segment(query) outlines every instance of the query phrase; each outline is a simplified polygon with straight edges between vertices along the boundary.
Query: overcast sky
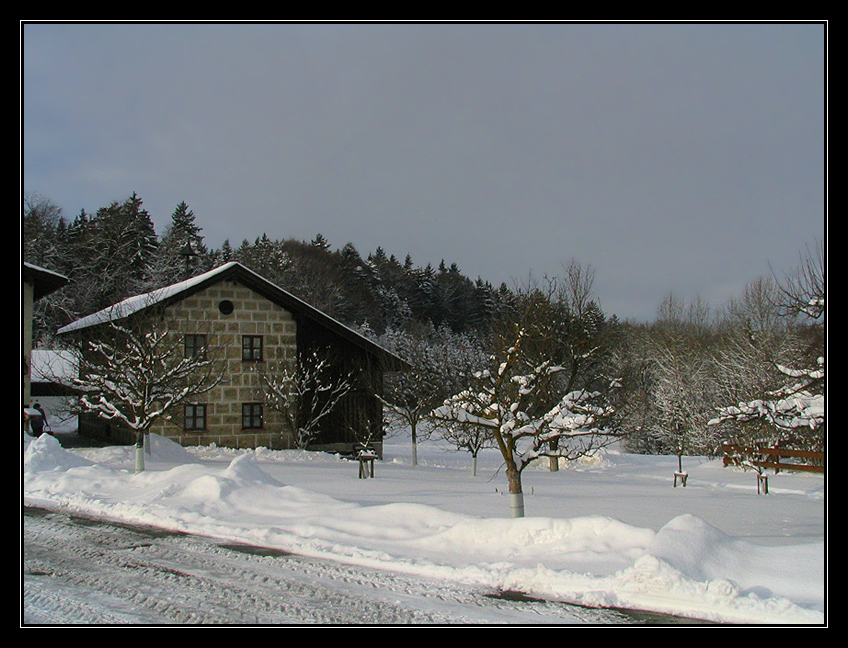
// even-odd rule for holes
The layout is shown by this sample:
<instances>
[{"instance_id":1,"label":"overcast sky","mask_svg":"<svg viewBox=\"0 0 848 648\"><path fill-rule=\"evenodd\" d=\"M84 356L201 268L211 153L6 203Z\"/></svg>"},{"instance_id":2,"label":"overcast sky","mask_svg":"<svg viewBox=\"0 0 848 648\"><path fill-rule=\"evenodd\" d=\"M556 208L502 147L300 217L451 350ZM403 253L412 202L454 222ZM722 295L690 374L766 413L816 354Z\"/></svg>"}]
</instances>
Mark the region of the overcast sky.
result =
<instances>
[{"instance_id":1,"label":"overcast sky","mask_svg":"<svg viewBox=\"0 0 848 648\"><path fill-rule=\"evenodd\" d=\"M258 238L310 240L319 232L337 249L351 241L364 256L379 246L402 260L409 253L416 265L455 263L468 276L511 285L532 275L559 274L570 259L594 269L596 292L605 311L623 318L651 319L666 294L720 303L769 270L795 267L806 247L825 237L826 26L812 24L41 24L22 25L22 191L39 193L61 208L69 219L138 193L162 234L178 202L190 205L209 247Z\"/></svg>"}]
</instances>

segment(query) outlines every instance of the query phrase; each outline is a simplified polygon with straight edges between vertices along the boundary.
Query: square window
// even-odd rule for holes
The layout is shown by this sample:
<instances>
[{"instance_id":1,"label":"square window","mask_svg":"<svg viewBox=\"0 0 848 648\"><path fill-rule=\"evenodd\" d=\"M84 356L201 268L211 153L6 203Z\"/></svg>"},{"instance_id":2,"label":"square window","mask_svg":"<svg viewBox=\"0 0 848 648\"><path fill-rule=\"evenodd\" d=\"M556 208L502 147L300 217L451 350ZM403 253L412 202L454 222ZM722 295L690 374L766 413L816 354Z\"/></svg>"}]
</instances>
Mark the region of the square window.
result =
<instances>
[{"instance_id":1,"label":"square window","mask_svg":"<svg viewBox=\"0 0 848 648\"><path fill-rule=\"evenodd\" d=\"M263 406L259 403L246 403L242 405L242 429L263 429Z\"/></svg>"},{"instance_id":2,"label":"square window","mask_svg":"<svg viewBox=\"0 0 848 648\"><path fill-rule=\"evenodd\" d=\"M205 404L190 404L185 406L184 413L184 430L206 430L206 417L207 413Z\"/></svg>"},{"instance_id":3,"label":"square window","mask_svg":"<svg viewBox=\"0 0 848 648\"><path fill-rule=\"evenodd\" d=\"M202 334L186 334L184 340L184 352L186 358L205 358L207 353L207 336Z\"/></svg>"},{"instance_id":4,"label":"square window","mask_svg":"<svg viewBox=\"0 0 848 648\"><path fill-rule=\"evenodd\" d=\"M242 337L242 359L245 361L261 361L263 358L263 340L262 336L254 336L246 335Z\"/></svg>"}]
</instances>

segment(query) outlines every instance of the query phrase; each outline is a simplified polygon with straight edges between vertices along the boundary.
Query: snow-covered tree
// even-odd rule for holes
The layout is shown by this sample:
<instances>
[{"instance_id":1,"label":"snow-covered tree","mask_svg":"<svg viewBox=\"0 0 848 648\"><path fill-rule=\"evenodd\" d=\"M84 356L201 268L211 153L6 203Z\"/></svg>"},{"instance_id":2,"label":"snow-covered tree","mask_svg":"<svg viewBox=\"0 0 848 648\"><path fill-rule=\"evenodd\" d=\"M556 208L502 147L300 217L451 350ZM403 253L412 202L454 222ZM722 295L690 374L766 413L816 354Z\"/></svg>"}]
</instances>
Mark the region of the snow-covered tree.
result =
<instances>
[{"instance_id":1,"label":"snow-covered tree","mask_svg":"<svg viewBox=\"0 0 848 648\"><path fill-rule=\"evenodd\" d=\"M592 391L608 385L610 372L619 372L611 367L611 327L599 305L594 292L594 272L590 266L583 266L573 260L564 266L563 277L550 279L551 311L548 316L552 330L552 336L555 341L552 358L563 370L559 379L560 389L567 393L581 390ZM558 470L559 463L555 455L548 462L552 471Z\"/></svg>"},{"instance_id":2,"label":"snow-covered tree","mask_svg":"<svg viewBox=\"0 0 848 648\"><path fill-rule=\"evenodd\" d=\"M550 303L545 296L538 294L524 304L521 319L512 326L512 335L502 335L486 367L474 373L469 387L449 398L433 412L434 416L451 424L475 425L488 430L504 461L513 517L524 516L522 472L535 461L543 457L571 460L586 456L617 439L617 435L605 427L613 411L605 401L606 391L581 388L567 392L562 392L560 379L568 368L551 360L552 331L545 313L549 313Z\"/></svg>"},{"instance_id":3,"label":"snow-covered tree","mask_svg":"<svg viewBox=\"0 0 848 648\"><path fill-rule=\"evenodd\" d=\"M790 323L784 325L785 334L780 340L779 352L768 354L760 364L767 369L761 373L767 378L733 404L721 407L710 423L743 442L764 442L777 445L790 444L810 450L824 450L825 436L825 367L823 325L825 317L825 270L823 245L819 244L814 251L809 251L797 270L789 273L778 284L780 297L771 300ZM766 338L760 330L749 333L749 348L761 349Z\"/></svg>"},{"instance_id":4,"label":"snow-covered tree","mask_svg":"<svg viewBox=\"0 0 848 648\"><path fill-rule=\"evenodd\" d=\"M296 362L282 360L257 368L262 390L261 396L268 406L282 414L295 437L296 447L305 450L318 433L321 421L331 413L345 395L352 389L355 378L352 372L342 373L337 372L328 352L302 353Z\"/></svg>"},{"instance_id":5,"label":"snow-covered tree","mask_svg":"<svg viewBox=\"0 0 848 648\"><path fill-rule=\"evenodd\" d=\"M115 202L104 208L99 209L92 222L95 226L97 239L92 250L97 256L101 280L114 281L115 296L106 303L113 303L129 295L138 294L148 282L155 257L158 240L152 219L138 195L134 193L122 203Z\"/></svg>"},{"instance_id":6,"label":"snow-covered tree","mask_svg":"<svg viewBox=\"0 0 848 648\"><path fill-rule=\"evenodd\" d=\"M457 449L467 451L471 456L471 476L477 476L477 461L479 454L483 449L495 447L495 440L488 426L471 423L466 423L450 420L443 420L440 431L441 438Z\"/></svg>"},{"instance_id":7,"label":"snow-covered tree","mask_svg":"<svg viewBox=\"0 0 848 648\"><path fill-rule=\"evenodd\" d=\"M778 366L779 371L786 377L787 383L777 390L770 392L766 398L753 400L722 408L710 424L717 425L731 421L741 425L748 425L757 423L763 439L778 444L782 441L797 441L799 436L807 436L823 428L825 421L825 398L818 385L825 379L824 357L818 360L818 366L808 370L801 370Z\"/></svg>"},{"instance_id":8,"label":"snow-covered tree","mask_svg":"<svg viewBox=\"0 0 848 648\"><path fill-rule=\"evenodd\" d=\"M133 193L126 201L113 203L97 210L96 214L90 217L83 212L70 225L67 238L68 246L66 273L70 280L67 290L73 294L77 314L87 314L105 308L130 296L143 292L150 286L158 242L152 219L137 195Z\"/></svg>"},{"instance_id":9,"label":"snow-covered tree","mask_svg":"<svg viewBox=\"0 0 848 648\"><path fill-rule=\"evenodd\" d=\"M62 215L62 210L47 199L37 194L27 194L24 199L24 205L21 231L22 239L21 246L23 261L67 276L71 252L67 243L69 236L69 227ZM35 346L49 344L54 331L76 316L76 305L73 297L73 287L66 287L43 297L35 302L33 316L33 341Z\"/></svg>"},{"instance_id":10,"label":"snow-covered tree","mask_svg":"<svg viewBox=\"0 0 848 648\"><path fill-rule=\"evenodd\" d=\"M310 245L314 246L324 251L330 251L330 244L322 234L318 233L315 237L310 243Z\"/></svg>"},{"instance_id":11,"label":"snow-covered tree","mask_svg":"<svg viewBox=\"0 0 848 648\"><path fill-rule=\"evenodd\" d=\"M440 372L435 360L432 346L425 339L392 329L380 338L386 348L410 363L410 369L387 376L379 398L390 413L409 427L412 446L412 466L418 466L418 445L421 426L430 412L444 397L443 386L440 382Z\"/></svg>"},{"instance_id":12,"label":"snow-covered tree","mask_svg":"<svg viewBox=\"0 0 848 648\"><path fill-rule=\"evenodd\" d=\"M388 375L378 397L390 413L409 426L412 444L412 465L418 465L417 449L422 427L429 419L430 412L443 401L469 372L484 356L480 343L469 334L454 333L448 329L431 330L415 334L391 328L378 340L383 346L408 362L411 366L408 370Z\"/></svg>"},{"instance_id":13,"label":"snow-covered tree","mask_svg":"<svg viewBox=\"0 0 848 648\"><path fill-rule=\"evenodd\" d=\"M32 264L59 272L64 272L62 256L64 251L60 247L61 242L57 233L62 222L62 210L44 197L34 193L25 194L24 200L22 224L22 254L25 261Z\"/></svg>"},{"instance_id":14,"label":"snow-covered tree","mask_svg":"<svg viewBox=\"0 0 848 648\"><path fill-rule=\"evenodd\" d=\"M79 412L93 414L104 420L114 421L136 433L136 472L144 471L144 440L155 420L162 418L170 419L181 407L214 388L224 376L223 360L210 348L201 353L186 354L183 335L173 330L166 320L154 317L144 326L137 326L131 321L117 320L98 326L97 335L78 341L73 350L77 372L74 384L82 391L78 401Z\"/></svg>"},{"instance_id":15,"label":"snow-covered tree","mask_svg":"<svg viewBox=\"0 0 848 648\"><path fill-rule=\"evenodd\" d=\"M690 454L713 454L717 444L714 431L707 424L714 411L716 378L713 358L709 350L713 335L709 308L699 300L687 304L670 294L660 306L657 321L648 332L646 346L648 357L647 369L649 384L648 401L651 423L645 432L651 439L654 451L673 454L678 457L678 473L683 473L683 457Z\"/></svg>"},{"instance_id":16,"label":"snow-covered tree","mask_svg":"<svg viewBox=\"0 0 848 648\"><path fill-rule=\"evenodd\" d=\"M710 408L710 387L713 365L709 357L690 347L682 346L656 346L653 360L652 371L653 386L651 397L651 406L654 416L653 432L657 445L678 458L678 473L684 474L683 457L689 454L712 454L716 444L714 436L707 424Z\"/></svg>"}]
</instances>

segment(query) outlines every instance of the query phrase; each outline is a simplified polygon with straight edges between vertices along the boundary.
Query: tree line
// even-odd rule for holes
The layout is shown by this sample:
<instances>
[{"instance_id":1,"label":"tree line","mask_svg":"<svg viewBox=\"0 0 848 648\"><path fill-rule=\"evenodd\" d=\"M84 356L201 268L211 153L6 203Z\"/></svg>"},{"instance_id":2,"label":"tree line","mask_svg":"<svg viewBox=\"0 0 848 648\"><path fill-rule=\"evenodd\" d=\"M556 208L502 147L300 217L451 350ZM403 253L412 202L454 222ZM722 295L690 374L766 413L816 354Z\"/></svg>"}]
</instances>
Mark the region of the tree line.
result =
<instances>
[{"instance_id":1,"label":"tree line","mask_svg":"<svg viewBox=\"0 0 848 648\"><path fill-rule=\"evenodd\" d=\"M265 234L234 247L227 241L218 249L207 249L193 212L184 202L177 205L163 234L157 234L139 196L67 220L57 206L37 195L26 196L22 227L23 260L69 276L68 286L36 304L36 342L49 347L52 331L75 319L128 297L185 279L228 261L237 261L342 322L372 338L410 362L412 370L389 378L383 396L385 408L412 430L413 449L419 437L433 433L474 456L483 447L497 447L503 456L512 494L520 495L520 472L533 463L546 460L553 471L564 462L579 461L612 441L621 441L630 451L678 455L681 472L686 455L715 455L722 440L748 444L763 439L807 449L824 449L825 264L823 243L801 252L797 268L781 276L772 274L753 280L739 297L717 306L668 294L651 322L622 321L604 312L594 289L592 268L572 262L563 266L561 275L510 287L467 278L455 264L415 266L408 255L403 261L379 248L364 257L349 243L335 250L320 233L312 241L274 240Z\"/></svg>"},{"instance_id":2,"label":"tree line","mask_svg":"<svg viewBox=\"0 0 848 648\"><path fill-rule=\"evenodd\" d=\"M334 250L320 232L309 242L292 239L271 239L265 232L251 241L245 239L235 247L227 240L217 249L208 249L193 211L184 202L177 205L163 234L157 235L151 217L136 194L97 210L93 215L82 211L69 221L48 199L32 194L25 198L22 233L23 260L69 276L69 286L37 307L36 333L42 340L64 324L133 295L167 285L198 274L229 261L237 261L334 318L353 326L366 326L379 335L388 328L447 327L457 332L485 329L511 294L505 284L498 288L478 277L475 281L463 274L456 264L415 266L408 254L403 261L379 248L363 257L351 242Z\"/></svg>"}]
</instances>

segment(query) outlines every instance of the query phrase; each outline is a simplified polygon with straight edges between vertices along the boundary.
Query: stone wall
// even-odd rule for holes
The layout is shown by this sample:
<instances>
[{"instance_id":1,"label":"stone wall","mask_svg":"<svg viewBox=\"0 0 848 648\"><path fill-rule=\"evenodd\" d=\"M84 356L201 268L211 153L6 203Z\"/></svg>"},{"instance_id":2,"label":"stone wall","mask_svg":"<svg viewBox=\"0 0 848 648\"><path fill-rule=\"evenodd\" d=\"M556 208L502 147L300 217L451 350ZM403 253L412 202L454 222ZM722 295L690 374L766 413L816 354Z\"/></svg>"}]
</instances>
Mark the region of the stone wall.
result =
<instances>
[{"instance_id":1,"label":"stone wall","mask_svg":"<svg viewBox=\"0 0 848 648\"><path fill-rule=\"evenodd\" d=\"M214 389L195 401L206 406L206 427L201 430L186 430L182 406L169 421L156 424L150 431L169 438L183 445L207 445L213 443L223 447L244 448L266 447L274 449L294 448L294 436L281 415L264 405L262 429L244 429L242 423L242 405L246 403L261 403L263 399L257 370L270 367L280 362L294 363L296 356L296 322L289 312L246 287L234 282L227 281L219 283L168 308L164 317L171 321L171 328L181 334L207 335L208 354L213 358L225 358L226 372L224 380ZM242 338L246 335L262 337L262 360L245 362L242 358Z\"/></svg>"}]
</instances>

